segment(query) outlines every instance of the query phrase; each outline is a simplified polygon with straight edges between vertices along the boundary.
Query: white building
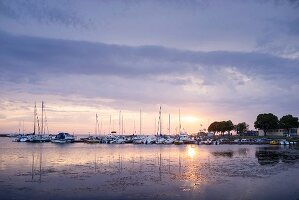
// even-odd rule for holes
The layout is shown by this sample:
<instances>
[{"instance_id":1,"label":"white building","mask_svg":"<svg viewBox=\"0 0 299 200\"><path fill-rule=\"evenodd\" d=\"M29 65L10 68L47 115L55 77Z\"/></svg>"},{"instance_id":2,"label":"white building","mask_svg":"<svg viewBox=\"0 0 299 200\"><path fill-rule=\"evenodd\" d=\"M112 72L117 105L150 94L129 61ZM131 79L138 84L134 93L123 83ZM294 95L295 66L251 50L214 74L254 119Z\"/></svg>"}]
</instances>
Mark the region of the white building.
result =
<instances>
[{"instance_id":1,"label":"white building","mask_svg":"<svg viewBox=\"0 0 299 200\"><path fill-rule=\"evenodd\" d=\"M284 136L290 134L290 136L299 136L299 128L291 128L290 131L290 133L288 133L287 129L276 129L268 130L267 135L268 136ZM265 136L264 131L260 129L259 131L258 129L258 135L261 136Z\"/></svg>"}]
</instances>

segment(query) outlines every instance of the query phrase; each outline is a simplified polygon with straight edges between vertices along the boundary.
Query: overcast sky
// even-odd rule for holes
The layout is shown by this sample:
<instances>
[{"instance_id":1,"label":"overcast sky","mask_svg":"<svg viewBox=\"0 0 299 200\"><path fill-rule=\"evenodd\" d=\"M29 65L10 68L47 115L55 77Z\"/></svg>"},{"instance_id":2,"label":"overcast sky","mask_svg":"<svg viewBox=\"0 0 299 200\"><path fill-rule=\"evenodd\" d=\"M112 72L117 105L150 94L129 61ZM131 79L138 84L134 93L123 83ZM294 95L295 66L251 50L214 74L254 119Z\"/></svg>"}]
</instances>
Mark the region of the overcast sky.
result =
<instances>
[{"instance_id":1,"label":"overcast sky","mask_svg":"<svg viewBox=\"0 0 299 200\"><path fill-rule=\"evenodd\" d=\"M103 132L108 133L109 129L119 130L119 110L123 110L124 128L127 133L134 131L134 121L136 131L139 132L139 110L142 109L142 130L146 133L155 133L155 117L158 121L159 104L162 106L163 132L167 133L169 112L171 116L171 133L178 127L178 112L181 108L182 126L189 132L195 132L208 126L211 122L219 120L231 120L235 123L246 121L253 130L253 123L258 113L271 112L280 117L286 114L299 115L299 0L252 0L244 1L166 0L141 1L133 0L107 1L29 0L23 1L0 0L0 132L16 132L24 120L25 132L32 132L34 101L40 108L41 100L45 101L47 118L50 132L66 131L78 133L94 133L95 113L99 114ZM110 127L110 114L112 119Z\"/></svg>"}]
</instances>

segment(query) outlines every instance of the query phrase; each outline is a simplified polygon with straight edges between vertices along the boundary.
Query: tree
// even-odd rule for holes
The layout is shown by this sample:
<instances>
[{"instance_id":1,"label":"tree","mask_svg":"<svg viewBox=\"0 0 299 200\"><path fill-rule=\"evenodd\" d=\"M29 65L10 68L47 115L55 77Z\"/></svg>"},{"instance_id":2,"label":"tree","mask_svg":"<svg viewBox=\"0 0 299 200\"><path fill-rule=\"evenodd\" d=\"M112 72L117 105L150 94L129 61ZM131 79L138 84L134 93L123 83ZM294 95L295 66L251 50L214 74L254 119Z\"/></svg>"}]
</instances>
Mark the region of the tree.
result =
<instances>
[{"instance_id":1,"label":"tree","mask_svg":"<svg viewBox=\"0 0 299 200\"><path fill-rule=\"evenodd\" d=\"M235 126L235 130L237 131L237 134L241 134L248 130L249 125L245 122L241 122L243 123L239 123Z\"/></svg>"},{"instance_id":2,"label":"tree","mask_svg":"<svg viewBox=\"0 0 299 200\"><path fill-rule=\"evenodd\" d=\"M287 130L289 134L289 130L292 128L298 128L299 124L298 119L298 117L293 117L293 116L289 114L290 115L286 115L282 117L279 121L279 127Z\"/></svg>"},{"instance_id":3,"label":"tree","mask_svg":"<svg viewBox=\"0 0 299 200\"><path fill-rule=\"evenodd\" d=\"M213 122L213 123L209 125L208 130L210 132L214 132L214 135L217 131L218 133L218 123L220 122L215 122L217 121Z\"/></svg>"},{"instance_id":4,"label":"tree","mask_svg":"<svg viewBox=\"0 0 299 200\"><path fill-rule=\"evenodd\" d=\"M267 133L270 129L275 129L279 127L278 125L279 125L278 121L278 117L271 113L263 113L265 114L260 114L258 115L256 120L254 124L254 127L258 129L262 129L264 131L265 137Z\"/></svg>"},{"instance_id":5,"label":"tree","mask_svg":"<svg viewBox=\"0 0 299 200\"><path fill-rule=\"evenodd\" d=\"M208 131L215 132L213 133L221 132L221 135L225 135L223 134L227 131L229 134L230 132L230 131L234 129L234 126L231 120L227 120L229 121L224 121L218 122L216 121L209 125L211 126L208 127Z\"/></svg>"},{"instance_id":6,"label":"tree","mask_svg":"<svg viewBox=\"0 0 299 200\"><path fill-rule=\"evenodd\" d=\"M225 125L225 131L227 131L230 136L230 130L231 132L234 128L234 125L231 120L229 120L224 123Z\"/></svg>"}]
</instances>

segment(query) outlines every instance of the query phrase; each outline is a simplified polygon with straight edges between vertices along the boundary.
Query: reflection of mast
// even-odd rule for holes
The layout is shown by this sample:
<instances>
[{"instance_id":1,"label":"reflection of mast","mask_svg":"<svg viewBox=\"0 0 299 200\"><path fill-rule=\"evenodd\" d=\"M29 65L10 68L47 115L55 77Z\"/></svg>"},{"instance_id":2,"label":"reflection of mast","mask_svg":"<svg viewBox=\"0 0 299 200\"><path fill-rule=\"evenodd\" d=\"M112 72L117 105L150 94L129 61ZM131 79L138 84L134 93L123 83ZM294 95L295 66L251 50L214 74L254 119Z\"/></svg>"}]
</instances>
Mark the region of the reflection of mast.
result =
<instances>
[{"instance_id":1,"label":"reflection of mast","mask_svg":"<svg viewBox=\"0 0 299 200\"><path fill-rule=\"evenodd\" d=\"M39 165L40 163L39 168L39 173L40 171L39 176L39 182L41 182L42 170L42 151L40 148L40 161Z\"/></svg>"},{"instance_id":2,"label":"reflection of mast","mask_svg":"<svg viewBox=\"0 0 299 200\"><path fill-rule=\"evenodd\" d=\"M162 157L160 152L159 159L159 172L160 182L162 179L162 168L161 170L162 166Z\"/></svg>"},{"instance_id":3,"label":"reflection of mast","mask_svg":"<svg viewBox=\"0 0 299 200\"><path fill-rule=\"evenodd\" d=\"M31 169L32 176L32 180L33 182L34 174L34 154L32 154L32 171Z\"/></svg>"}]
</instances>

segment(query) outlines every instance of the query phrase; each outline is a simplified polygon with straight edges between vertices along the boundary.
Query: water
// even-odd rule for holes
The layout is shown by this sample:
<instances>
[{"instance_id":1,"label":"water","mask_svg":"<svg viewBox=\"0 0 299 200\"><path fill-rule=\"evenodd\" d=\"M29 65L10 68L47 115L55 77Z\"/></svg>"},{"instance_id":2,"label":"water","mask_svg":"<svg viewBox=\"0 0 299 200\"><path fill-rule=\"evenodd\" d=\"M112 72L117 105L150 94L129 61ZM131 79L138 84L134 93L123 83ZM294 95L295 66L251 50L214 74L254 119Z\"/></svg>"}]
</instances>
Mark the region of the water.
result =
<instances>
[{"instance_id":1,"label":"water","mask_svg":"<svg viewBox=\"0 0 299 200\"><path fill-rule=\"evenodd\" d=\"M208 146L186 145L141 145L125 144L117 145L95 144L86 144L80 143L63 145L47 143L43 144L21 143L14 143L8 138L0 138L0 199L123 199L257 199L299 199L299 149L295 147L240 145L224 145Z\"/></svg>"}]
</instances>

